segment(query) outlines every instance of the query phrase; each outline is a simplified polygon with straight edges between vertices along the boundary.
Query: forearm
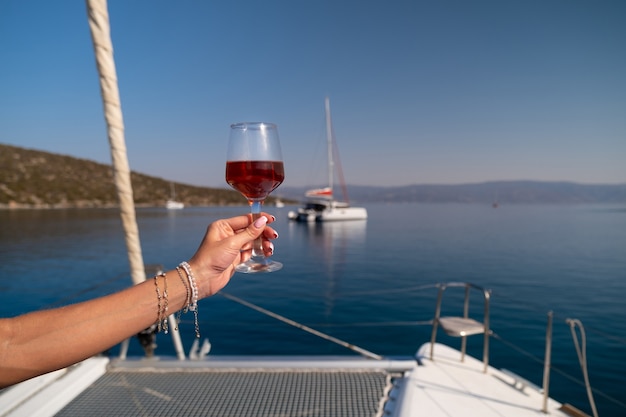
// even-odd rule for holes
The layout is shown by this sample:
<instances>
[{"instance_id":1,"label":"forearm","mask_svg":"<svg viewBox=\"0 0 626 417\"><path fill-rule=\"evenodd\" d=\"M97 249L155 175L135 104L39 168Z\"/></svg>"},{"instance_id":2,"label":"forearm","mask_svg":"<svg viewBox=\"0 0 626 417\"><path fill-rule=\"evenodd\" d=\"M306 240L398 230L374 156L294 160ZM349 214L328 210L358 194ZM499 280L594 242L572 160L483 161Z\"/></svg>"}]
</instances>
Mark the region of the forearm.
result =
<instances>
[{"instance_id":1,"label":"forearm","mask_svg":"<svg viewBox=\"0 0 626 417\"><path fill-rule=\"evenodd\" d=\"M40 374L62 368L99 353L137 333L187 305L193 306L197 300L214 294L226 285L232 276L235 267L249 251L252 242L263 233L267 243L265 250L271 254L270 240L277 237L276 232L265 224L274 220L273 216L264 214L252 223L249 215L215 221L208 229L198 249L189 262L180 264L193 273L188 276L185 272L169 271L164 278L159 276L156 287L154 278L115 294L82 303L57 309L37 312L9 319L0 320L0 388ZM167 303L164 294L167 280Z\"/></svg>"},{"instance_id":2,"label":"forearm","mask_svg":"<svg viewBox=\"0 0 626 417\"><path fill-rule=\"evenodd\" d=\"M0 351L0 387L46 372L62 368L99 353L105 350L155 323L159 316L159 303L163 309L165 301L163 294L167 282L167 296L168 310L166 314L170 314L182 308L187 302L187 289L175 270L167 272L166 277L158 277L159 290L162 298L160 304L158 299L154 279L150 278L145 282L111 295L85 302L56 309L31 313L14 319L0 321L0 342L4 345ZM46 353L42 355L42 346Z\"/></svg>"}]
</instances>

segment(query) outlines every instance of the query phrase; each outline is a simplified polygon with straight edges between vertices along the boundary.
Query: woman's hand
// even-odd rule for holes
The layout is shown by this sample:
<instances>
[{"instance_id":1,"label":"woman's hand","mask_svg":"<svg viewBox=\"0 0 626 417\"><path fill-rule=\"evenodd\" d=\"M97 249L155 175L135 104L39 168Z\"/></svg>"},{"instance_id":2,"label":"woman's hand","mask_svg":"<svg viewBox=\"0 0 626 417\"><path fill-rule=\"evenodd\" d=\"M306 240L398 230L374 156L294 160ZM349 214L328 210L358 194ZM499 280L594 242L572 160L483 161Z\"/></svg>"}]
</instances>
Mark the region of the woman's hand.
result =
<instances>
[{"instance_id":1,"label":"woman's hand","mask_svg":"<svg viewBox=\"0 0 626 417\"><path fill-rule=\"evenodd\" d=\"M270 240L277 238L278 234L270 227L265 225L273 222L276 218L266 213L262 213L260 217L253 224L251 214L214 221L209 227L199 248L189 262L198 284L199 298L203 298L215 294L225 286L235 272L235 266L249 258L253 242L258 236L263 236L263 249L266 256L271 256L273 252L273 245Z\"/></svg>"}]
</instances>

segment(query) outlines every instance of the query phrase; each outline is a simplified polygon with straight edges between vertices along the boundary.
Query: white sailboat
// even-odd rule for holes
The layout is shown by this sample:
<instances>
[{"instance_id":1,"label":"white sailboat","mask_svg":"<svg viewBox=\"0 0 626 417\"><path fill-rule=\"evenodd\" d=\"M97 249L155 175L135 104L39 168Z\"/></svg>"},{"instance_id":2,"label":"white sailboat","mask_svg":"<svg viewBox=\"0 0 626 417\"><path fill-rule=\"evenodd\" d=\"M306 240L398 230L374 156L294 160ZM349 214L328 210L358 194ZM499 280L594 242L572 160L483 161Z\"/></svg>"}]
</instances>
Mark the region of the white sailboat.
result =
<instances>
[{"instance_id":1,"label":"white sailboat","mask_svg":"<svg viewBox=\"0 0 626 417\"><path fill-rule=\"evenodd\" d=\"M367 210L362 207L351 207L348 201L340 201L336 200L333 193L334 171L333 132L332 127L329 98L326 97L325 102L326 124L326 130L328 153L328 186L320 189L314 189L307 191L305 195L306 199L303 206L296 211L290 211L288 214L289 219L297 221L310 222L338 221L353 220L363 220L367 219ZM344 189L344 198L347 200L347 196Z\"/></svg>"},{"instance_id":2,"label":"white sailboat","mask_svg":"<svg viewBox=\"0 0 626 417\"><path fill-rule=\"evenodd\" d=\"M184 208L184 203L176 200L176 196L175 192L174 183L171 183L171 197L166 202L166 208L169 210L179 210Z\"/></svg>"}]
</instances>

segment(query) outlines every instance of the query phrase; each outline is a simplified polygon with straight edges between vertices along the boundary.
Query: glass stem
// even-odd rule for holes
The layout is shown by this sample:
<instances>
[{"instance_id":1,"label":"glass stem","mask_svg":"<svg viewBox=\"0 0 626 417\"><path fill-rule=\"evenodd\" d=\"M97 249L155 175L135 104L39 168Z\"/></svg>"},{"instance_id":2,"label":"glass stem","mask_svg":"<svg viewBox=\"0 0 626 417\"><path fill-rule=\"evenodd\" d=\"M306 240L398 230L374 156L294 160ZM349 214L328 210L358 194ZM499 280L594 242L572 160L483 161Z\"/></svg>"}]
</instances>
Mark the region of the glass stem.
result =
<instances>
[{"instance_id":1,"label":"glass stem","mask_svg":"<svg viewBox=\"0 0 626 417\"><path fill-rule=\"evenodd\" d=\"M252 218L253 222L257 220L260 216L261 211L261 207L263 203L262 199L261 201L250 201L249 203L251 208ZM260 235L253 243L252 253L252 257L264 257L264 254L262 246L262 238Z\"/></svg>"}]
</instances>

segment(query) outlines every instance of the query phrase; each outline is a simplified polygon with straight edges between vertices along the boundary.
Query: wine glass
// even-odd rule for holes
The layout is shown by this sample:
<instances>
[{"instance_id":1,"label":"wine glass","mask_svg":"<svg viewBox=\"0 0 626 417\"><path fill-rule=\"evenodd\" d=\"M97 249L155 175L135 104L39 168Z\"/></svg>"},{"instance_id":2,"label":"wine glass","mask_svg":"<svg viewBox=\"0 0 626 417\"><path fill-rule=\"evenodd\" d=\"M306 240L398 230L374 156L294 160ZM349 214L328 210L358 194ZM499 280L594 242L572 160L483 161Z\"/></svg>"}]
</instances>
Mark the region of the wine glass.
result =
<instances>
[{"instance_id":1,"label":"wine glass","mask_svg":"<svg viewBox=\"0 0 626 417\"><path fill-rule=\"evenodd\" d=\"M245 122L231 125L228 147L225 178L228 184L246 197L251 208L253 221L260 217L261 207L266 197L284 181L284 168L278 134L277 126L271 123L255 122ZM245 273L272 272L282 268L282 263L270 260L264 256L261 237L254 240L251 258L236 267L236 271Z\"/></svg>"}]
</instances>

